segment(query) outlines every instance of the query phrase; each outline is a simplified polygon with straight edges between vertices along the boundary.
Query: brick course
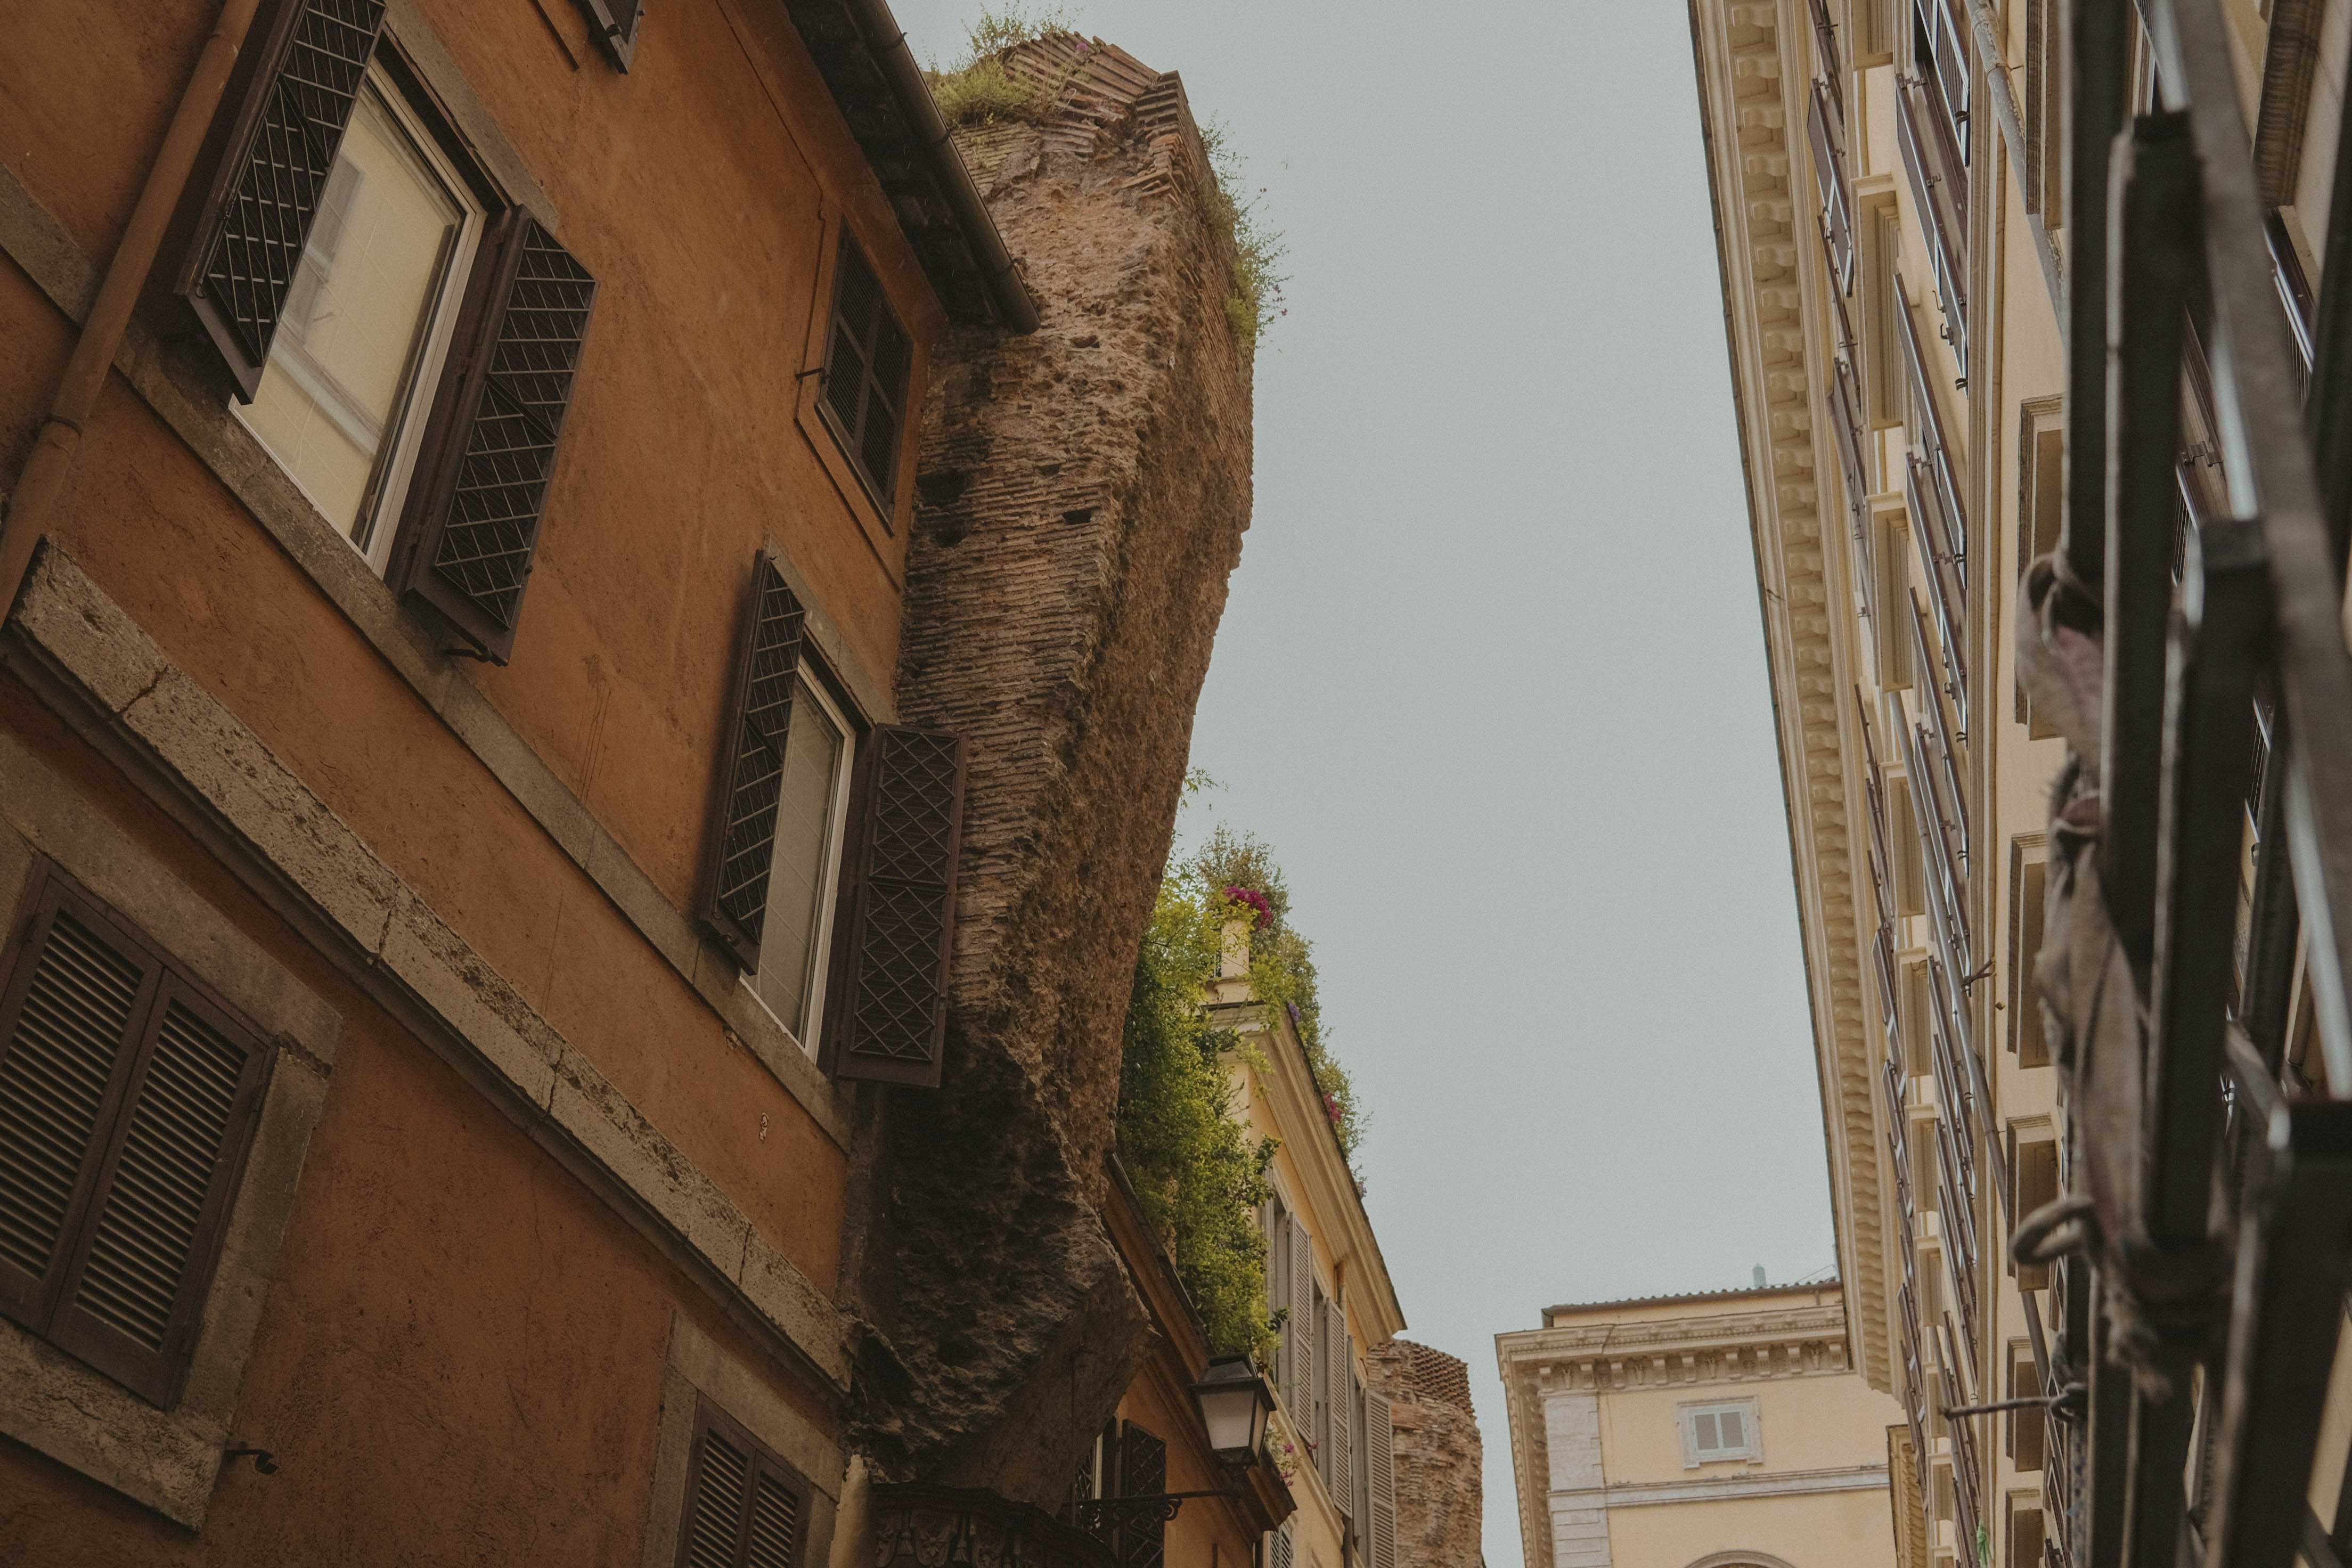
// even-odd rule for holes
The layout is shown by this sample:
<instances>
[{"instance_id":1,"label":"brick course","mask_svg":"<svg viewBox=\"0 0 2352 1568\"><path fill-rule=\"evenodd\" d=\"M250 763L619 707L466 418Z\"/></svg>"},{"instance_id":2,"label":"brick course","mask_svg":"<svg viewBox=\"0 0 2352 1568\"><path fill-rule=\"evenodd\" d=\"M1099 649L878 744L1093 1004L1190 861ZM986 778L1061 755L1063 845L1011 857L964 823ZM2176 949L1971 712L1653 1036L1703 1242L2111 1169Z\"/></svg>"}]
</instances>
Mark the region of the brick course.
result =
<instances>
[{"instance_id":1,"label":"brick course","mask_svg":"<svg viewBox=\"0 0 2352 1568\"><path fill-rule=\"evenodd\" d=\"M1431 1347L1400 1338L1367 1354L1368 1385L1391 1400L1396 1482L1399 1568L1482 1568L1482 1443L1471 1398L1466 1363Z\"/></svg>"}]
</instances>

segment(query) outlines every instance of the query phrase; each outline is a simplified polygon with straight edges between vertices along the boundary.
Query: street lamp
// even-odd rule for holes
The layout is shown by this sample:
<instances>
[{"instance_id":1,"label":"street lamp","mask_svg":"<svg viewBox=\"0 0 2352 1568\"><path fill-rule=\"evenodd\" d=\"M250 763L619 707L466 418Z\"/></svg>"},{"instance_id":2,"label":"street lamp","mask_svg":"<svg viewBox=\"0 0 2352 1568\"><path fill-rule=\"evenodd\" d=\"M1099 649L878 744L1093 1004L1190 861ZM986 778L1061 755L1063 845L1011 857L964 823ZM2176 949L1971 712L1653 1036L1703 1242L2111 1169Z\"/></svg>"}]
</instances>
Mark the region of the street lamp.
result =
<instances>
[{"instance_id":1,"label":"street lamp","mask_svg":"<svg viewBox=\"0 0 2352 1568\"><path fill-rule=\"evenodd\" d=\"M1244 1467L1253 1462L1261 1449L1273 1404L1272 1394L1245 1354L1213 1358L1190 1391L1202 1419L1210 1448L1228 1466Z\"/></svg>"}]
</instances>

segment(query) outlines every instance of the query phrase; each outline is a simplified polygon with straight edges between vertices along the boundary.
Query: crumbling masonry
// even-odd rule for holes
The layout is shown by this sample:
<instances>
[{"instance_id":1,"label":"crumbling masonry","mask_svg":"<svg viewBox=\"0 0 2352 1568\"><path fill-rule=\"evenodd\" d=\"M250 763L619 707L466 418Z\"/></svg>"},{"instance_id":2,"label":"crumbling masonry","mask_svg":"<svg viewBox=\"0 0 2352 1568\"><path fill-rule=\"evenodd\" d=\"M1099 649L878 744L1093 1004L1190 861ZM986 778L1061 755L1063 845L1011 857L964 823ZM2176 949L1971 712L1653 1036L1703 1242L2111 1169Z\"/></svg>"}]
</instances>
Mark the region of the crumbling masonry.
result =
<instances>
[{"instance_id":1,"label":"crumbling masonry","mask_svg":"<svg viewBox=\"0 0 2352 1568\"><path fill-rule=\"evenodd\" d=\"M1482 1568L1482 1447L1465 1362L1434 1349L1400 1337L1367 1353L1368 1385L1391 1400L1399 1561L1421 1568Z\"/></svg>"},{"instance_id":2,"label":"crumbling masonry","mask_svg":"<svg viewBox=\"0 0 2352 1568\"><path fill-rule=\"evenodd\" d=\"M1042 327L1024 338L966 332L943 345L924 416L899 685L902 718L962 731L971 741L945 1078L940 1090L893 1095L871 1144L864 1242L851 1262L867 1329L856 1375L856 1441L877 1479L979 1486L1034 1504L1058 1501L1078 1454L1127 1386L1142 1348L1146 1320L1098 1217L1114 1131L1121 1026L1139 944L1172 830L1197 699L1251 509L1251 358L1230 327L1231 241L1211 216L1212 174L1179 81L1106 46L1065 36L1024 47L1010 64L1051 103L1040 120L959 132L958 142L1041 308Z\"/></svg>"}]
</instances>

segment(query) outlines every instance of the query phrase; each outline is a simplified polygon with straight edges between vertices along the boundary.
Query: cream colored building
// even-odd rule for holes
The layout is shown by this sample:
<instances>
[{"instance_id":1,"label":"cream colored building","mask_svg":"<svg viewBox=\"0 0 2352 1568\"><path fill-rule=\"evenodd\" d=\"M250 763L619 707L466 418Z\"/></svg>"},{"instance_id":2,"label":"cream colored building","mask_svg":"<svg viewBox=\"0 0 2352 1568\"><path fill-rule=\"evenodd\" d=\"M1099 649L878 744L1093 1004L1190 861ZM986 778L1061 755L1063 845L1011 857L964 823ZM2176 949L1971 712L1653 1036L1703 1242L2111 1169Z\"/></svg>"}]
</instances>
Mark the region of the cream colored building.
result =
<instances>
[{"instance_id":1,"label":"cream colored building","mask_svg":"<svg viewBox=\"0 0 2352 1568\"><path fill-rule=\"evenodd\" d=\"M2352 1032L2340 998L2347 919L2299 922L2279 847L2294 839L2306 915L2321 872L2343 888L2345 789L2294 790L2352 756L2352 684L2321 516L2308 415L2341 434L2350 315L2327 297L2352 271L2327 262L2352 5L2272 0L1690 0L1698 93L1723 276L1732 379L1789 815L1843 1274L1850 1291L1858 1372L1905 1407L1890 1443L1904 1563L2106 1568L2124 1560L2123 1520L2137 1510L2135 1562L2340 1568L2352 1521L2339 1508L2352 1416L2342 1355L2324 1412L2317 1401L2340 1332L2344 1238L2305 1204L2344 1190L2336 1166L2281 1157L2336 1114L2321 1099L2352 1079ZM2111 969L2148 1010L2109 1008L2116 1110L2093 1118L2060 1076L2081 1020L2047 1035L2033 977L2048 920L2116 954L2107 909L2170 922L2172 952L2212 955L2203 979L2150 1000L2148 970ZM2161 1249L2225 1260L2196 1310L2227 1317L2238 1365L2175 1329L2173 1378L2141 1378L2106 1350L2095 1292L2137 1289ZM2103 796L2076 792L2081 831L2053 845L2051 785L2070 760L2059 704L2019 678L2020 579L2041 556L2067 565L2027 641L2045 667L2072 636L2087 725L2125 703ZM2189 721L2167 705L2166 620L2192 652L2235 573L2262 592L2247 640L2207 656L2231 697ZM2103 1206L2073 1256L2021 1266L2010 1254L2018 1222L2068 1193ZM2195 777L2194 832L2166 858L2115 824ZM2193 1113L2160 1162L2134 1163L2119 1117L2168 1117ZM2213 1226L2205 1194L2269 1160L2280 1173ZM2163 911L2186 845L2221 870L2213 887ZM2162 208L2164 171L2192 143L2203 193ZM2167 1180L2175 1237L2126 1258L2113 1238L2146 1239ZM2225 1259L2258 1232L2273 1271L2235 1284ZM2135 548L2154 568L2119 590L2103 569ZM2123 191L2134 192L2127 243L2103 255ZM2010 1403L2062 1394L2086 1423ZM2070 899L2094 865L2122 867L2097 896ZM2136 1064L2201 1047L2163 1079ZM2273 752L2274 716L2292 709L2298 730ZM2155 628L2119 653L2117 625Z\"/></svg>"},{"instance_id":2,"label":"cream colored building","mask_svg":"<svg viewBox=\"0 0 2352 1568\"><path fill-rule=\"evenodd\" d=\"M1851 1362L1843 1292L1834 1282L1548 1308L1541 1329L1498 1334L1526 1568L1881 1568L1895 1557L1885 1430L1901 1413L1857 1375Z\"/></svg>"},{"instance_id":3,"label":"cream colored building","mask_svg":"<svg viewBox=\"0 0 2352 1568\"><path fill-rule=\"evenodd\" d=\"M1367 1385L1366 1352L1387 1343L1406 1325L1382 1254L1294 1024L1285 1011L1258 1001L1247 978L1247 945L1237 926L1229 929L1223 976L1213 986L1211 1015L1243 1042L1226 1059L1234 1082L1233 1103L1257 1139L1275 1138L1279 1145L1268 1173L1275 1192L1264 1215L1268 1239L1267 1300L1275 1312L1287 1312L1273 1382L1278 1405L1269 1433L1277 1463L1288 1479L1296 1510L1265 1542L1265 1568L1400 1568L1392 1431L1389 1401Z\"/></svg>"}]
</instances>

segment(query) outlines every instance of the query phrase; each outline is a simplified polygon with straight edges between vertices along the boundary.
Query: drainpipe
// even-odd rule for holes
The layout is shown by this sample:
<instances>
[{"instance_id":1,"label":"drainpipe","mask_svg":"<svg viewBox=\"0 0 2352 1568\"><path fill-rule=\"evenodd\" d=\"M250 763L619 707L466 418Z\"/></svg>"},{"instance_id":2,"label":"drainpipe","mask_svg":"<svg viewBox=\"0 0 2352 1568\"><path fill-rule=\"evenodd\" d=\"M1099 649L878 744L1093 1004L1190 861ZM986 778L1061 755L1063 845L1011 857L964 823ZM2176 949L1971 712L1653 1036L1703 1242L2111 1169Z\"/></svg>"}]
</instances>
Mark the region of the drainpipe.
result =
<instances>
[{"instance_id":1,"label":"drainpipe","mask_svg":"<svg viewBox=\"0 0 2352 1568\"><path fill-rule=\"evenodd\" d=\"M909 121L956 219L987 279L991 298L1006 329L1018 335L1034 331L1039 324L1037 309L970 174L951 141L950 131L886 0L846 0L846 10L880 68L892 94Z\"/></svg>"},{"instance_id":2,"label":"drainpipe","mask_svg":"<svg viewBox=\"0 0 2352 1568\"><path fill-rule=\"evenodd\" d=\"M55 396L0 519L0 613L13 605L35 548L66 482L80 437L97 405L138 298L143 289L260 0L227 0L205 44L130 218L79 333Z\"/></svg>"}]
</instances>

